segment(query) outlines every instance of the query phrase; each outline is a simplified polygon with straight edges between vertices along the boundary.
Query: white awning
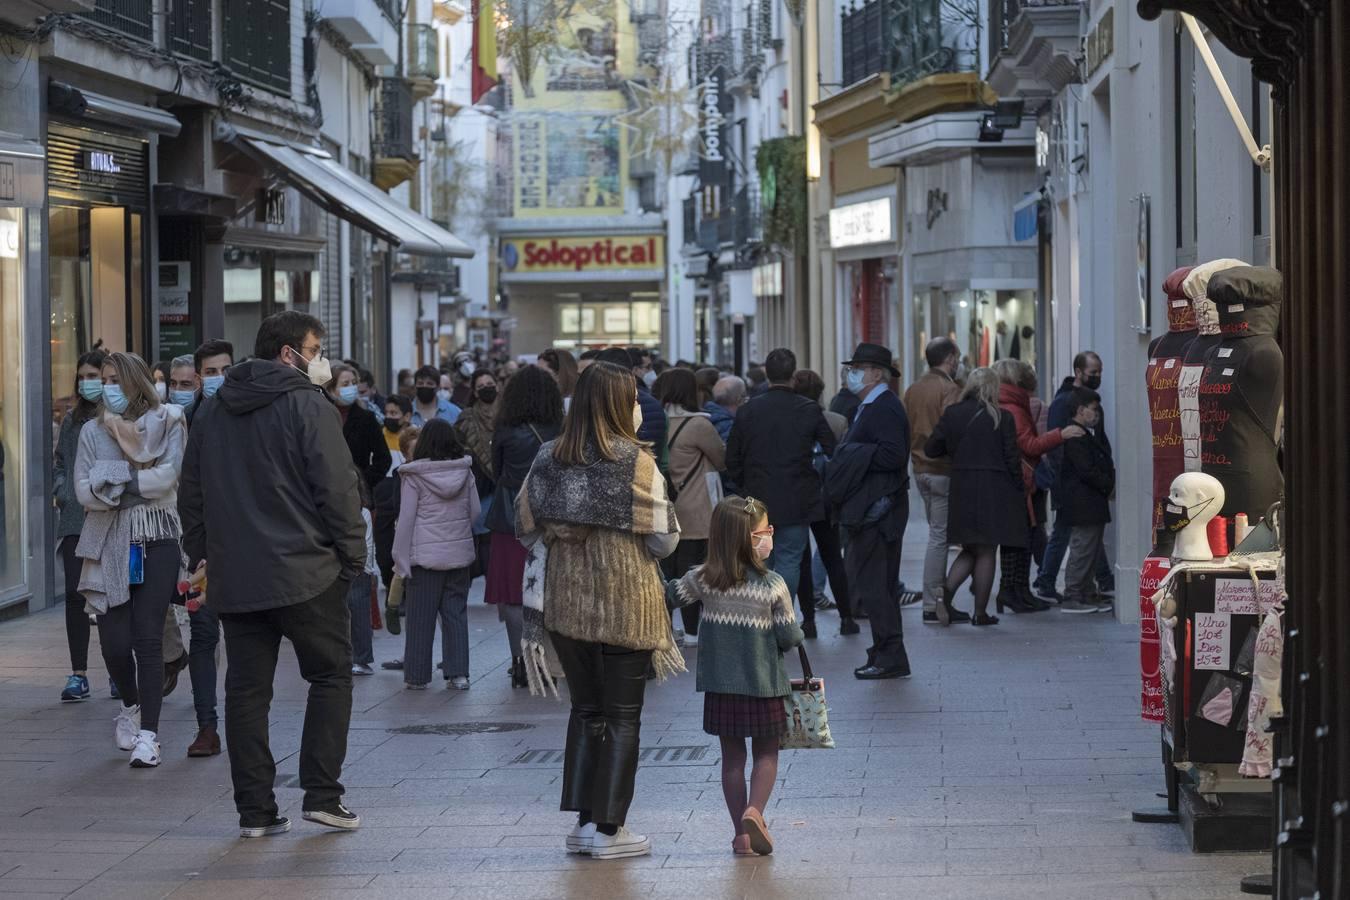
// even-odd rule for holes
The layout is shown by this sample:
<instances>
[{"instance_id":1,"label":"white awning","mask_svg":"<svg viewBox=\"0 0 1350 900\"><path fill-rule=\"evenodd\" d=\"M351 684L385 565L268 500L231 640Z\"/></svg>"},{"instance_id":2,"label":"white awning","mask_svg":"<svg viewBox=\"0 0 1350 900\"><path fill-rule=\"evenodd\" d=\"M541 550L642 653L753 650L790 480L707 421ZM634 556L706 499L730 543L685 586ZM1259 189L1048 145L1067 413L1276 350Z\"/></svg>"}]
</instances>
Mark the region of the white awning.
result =
<instances>
[{"instance_id":1,"label":"white awning","mask_svg":"<svg viewBox=\"0 0 1350 900\"><path fill-rule=\"evenodd\" d=\"M469 258L474 255L473 249L433 221L405 207L316 148L316 153L301 152L295 148L248 136L240 136L249 148L259 154L289 183L328 211L387 241L401 252L424 256Z\"/></svg>"}]
</instances>

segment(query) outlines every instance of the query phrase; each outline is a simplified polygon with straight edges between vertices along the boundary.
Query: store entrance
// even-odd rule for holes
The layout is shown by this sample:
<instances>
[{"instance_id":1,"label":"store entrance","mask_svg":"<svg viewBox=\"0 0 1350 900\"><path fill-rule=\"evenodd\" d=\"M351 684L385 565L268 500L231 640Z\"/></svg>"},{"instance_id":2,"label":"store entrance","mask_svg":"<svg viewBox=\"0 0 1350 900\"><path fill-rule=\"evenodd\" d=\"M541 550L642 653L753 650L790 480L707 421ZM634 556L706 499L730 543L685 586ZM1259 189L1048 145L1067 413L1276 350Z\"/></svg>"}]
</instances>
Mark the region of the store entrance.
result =
<instances>
[{"instance_id":1,"label":"store entrance","mask_svg":"<svg viewBox=\"0 0 1350 900\"><path fill-rule=\"evenodd\" d=\"M225 339L234 346L237 358L251 354L259 326L264 318L288 308L308 313L318 307L319 278L317 258L314 254L288 252L227 244L224 254L224 275L223 296L225 311Z\"/></svg>"}]
</instances>

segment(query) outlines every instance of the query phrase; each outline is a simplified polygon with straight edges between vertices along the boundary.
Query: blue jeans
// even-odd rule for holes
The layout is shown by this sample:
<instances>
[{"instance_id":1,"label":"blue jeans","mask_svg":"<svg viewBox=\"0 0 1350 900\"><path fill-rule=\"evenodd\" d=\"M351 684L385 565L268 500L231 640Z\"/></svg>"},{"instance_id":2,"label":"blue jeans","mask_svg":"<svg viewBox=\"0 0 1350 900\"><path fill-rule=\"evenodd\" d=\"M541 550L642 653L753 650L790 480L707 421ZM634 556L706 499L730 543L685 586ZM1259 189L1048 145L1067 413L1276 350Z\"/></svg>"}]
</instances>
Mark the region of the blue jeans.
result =
<instances>
[{"instance_id":1,"label":"blue jeans","mask_svg":"<svg viewBox=\"0 0 1350 900\"><path fill-rule=\"evenodd\" d=\"M351 618L351 633L353 664L371 665L373 661L373 630L371 612L371 590L373 575L364 572L353 579L348 589L347 600Z\"/></svg>"},{"instance_id":2,"label":"blue jeans","mask_svg":"<svg viewBox=\"0 0 1350 900\"><path fill-rule=\"evenodd\" d=\"M188 666L192 687L197 722L199 727L216 727L218 723L216 704L218 678L217 674L216 653L221 633L218 613L209 603L196 611L189 613L190 635Z\"/></svg>"},{"instance_id":3,"label":"blue jeans","mask_svg":"<svg viewBox=\"0 0 1350 900\"><path fill-rule=\"evenodd\" d=\"M1035 591L1046 593L1054 589L1061 565L1068 550L1072 527L1064 522L1061 516L1057 516L1044 553L1043 562L1034 583ZM1098 554L1095 564L1095 578L1098 588L1102 590L1114 589L1114 575L1104 547L1102 552Z\"/></svg>"},{"instance_id":4,"label":"blue jeans","mask_svg":"<svg viewBox=\"0 0 1350 900\"><path fill-rule=\"evenodd\" d=\"M790 595L795 596L800 577L803 556L810 551L810 524L776 526L774 536L774 549L768 561L769 568L781 576L786 581ZM814 602L812 597L799 598L803 608L803 619L809 618L805 615L806 607Z\"/></svg>"}]
</instances>

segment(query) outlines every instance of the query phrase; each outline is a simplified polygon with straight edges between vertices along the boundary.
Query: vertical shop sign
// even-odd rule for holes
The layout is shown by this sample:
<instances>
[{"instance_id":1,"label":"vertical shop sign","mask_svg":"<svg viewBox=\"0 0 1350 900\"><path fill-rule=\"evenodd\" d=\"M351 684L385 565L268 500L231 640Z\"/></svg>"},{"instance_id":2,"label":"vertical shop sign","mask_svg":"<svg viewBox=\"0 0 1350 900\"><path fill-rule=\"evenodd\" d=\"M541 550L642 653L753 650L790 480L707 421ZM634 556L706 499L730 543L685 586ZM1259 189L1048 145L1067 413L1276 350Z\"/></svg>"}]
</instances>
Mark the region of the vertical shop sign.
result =
<instances>
[{"instance_id":1,"label":"vertical shop sign","mask_svg":"<svg viewBox=\"0 0 1350 900\"><path fill-rule=\"evenodd\" d=\"M191 322L190 303L191 263L180 261L166 261L160 263L158 273L158 315L161 357L167 359L192 352L196 344Z\"/></svg>"}]
</instances>

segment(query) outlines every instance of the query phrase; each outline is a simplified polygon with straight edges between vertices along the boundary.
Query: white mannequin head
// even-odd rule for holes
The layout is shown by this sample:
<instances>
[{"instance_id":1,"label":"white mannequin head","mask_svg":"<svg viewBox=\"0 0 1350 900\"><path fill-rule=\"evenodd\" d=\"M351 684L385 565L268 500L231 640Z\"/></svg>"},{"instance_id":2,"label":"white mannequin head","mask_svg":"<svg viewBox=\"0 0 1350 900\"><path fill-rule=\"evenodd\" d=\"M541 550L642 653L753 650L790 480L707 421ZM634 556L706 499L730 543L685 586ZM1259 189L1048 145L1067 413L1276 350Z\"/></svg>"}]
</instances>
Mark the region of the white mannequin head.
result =
<instances>
[{"instance_id":1,"label":"white mannequin head","mask_svg":"<svg viewBox=\"0 0 1350 900\"><path fill-rule=\"evenodd\" d=\"M1207 537L1207 525L1221 510L1225 501L1225 490L1217 478L1201 472L1187 472L1178 476L1172 483L1164 509L1164 526L1177 533L1173 554L1173 559L1205 561L1214 559Z\"/></svg>"},{"instance_id":2,"label":"white mannequin head","mask_svg":"<svg viewBox=\"0 0 1350 900\"><path fill-rule=\"evenodd\" d=\"M1200 333L1210 335L1219 333L1219 324L1216 307L1213 301L1209 299L1207 291L1210 278L1216 273L1231 268L1249 265L1238 259L1224 258L1206 262L1194 267L1182 283L1183 291L1192 303Z\"/></svg>"}]
</instances>

